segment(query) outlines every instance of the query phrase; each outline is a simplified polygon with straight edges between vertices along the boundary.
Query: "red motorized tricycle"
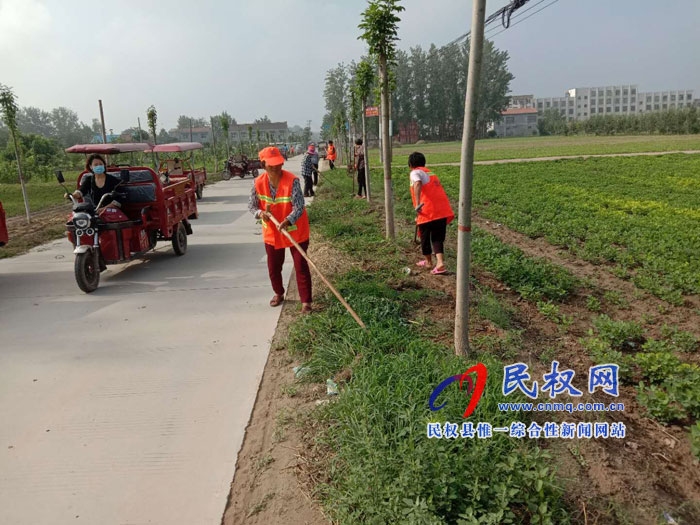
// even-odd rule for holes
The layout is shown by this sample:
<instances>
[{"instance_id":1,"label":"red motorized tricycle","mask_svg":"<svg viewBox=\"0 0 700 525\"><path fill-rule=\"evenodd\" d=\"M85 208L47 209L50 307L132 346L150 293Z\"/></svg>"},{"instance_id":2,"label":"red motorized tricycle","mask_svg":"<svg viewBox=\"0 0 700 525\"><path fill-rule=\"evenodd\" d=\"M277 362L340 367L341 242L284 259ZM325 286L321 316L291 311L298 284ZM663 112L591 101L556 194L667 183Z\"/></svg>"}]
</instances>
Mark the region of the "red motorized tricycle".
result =
<instances>
[{"instance_id":1,"label":"red motorized tricycle","mask_svg":"<svg viewBox=\"0 0 700 525\"><path fill-rule=\"evenodd\" d=\"M6 224L6 218L4 210L0 201L0 247L5 245L8 241L8 232Z\"/></svg>"},{"instance_id":2,"label":"red motorized tricycle","mask_svg":"<svg viewBox=\"0 0 700 525\"><path fill-rule=\"evenodd\" d=\"M228 158L222 175L223 180L229 180L233 176L244 178L246 174L251 174L253 178L256 178L262 168L261 162L257 159L250 159L245 155L236 155Z\"/></svg>"},{"instance_id":3,"label":"red motorized tricycle","mask_svg":"<svg viewBox=\"0 0 700 525\"><path fill-rule=\"evenodd\" d=\"M195 142L183 142L157 145L150 150L155 153L183 153L190 152L189 157L183 158L176 156L163 160L161 159L159 163L159 172L167 180L176 181L183 178L191 178L195 186L197 199L201 199L203 195L203 191L207 178L206 167L195 168L194 163L194 150L203 149L203 144Z\"/></svg>"},{"instance_id":4,"label":"red motorized tricycle","mask_svg":"<svg viewBox=\"0 0 700 525\"><path fill-rule=\"evenodd\" d=\"M65 187L65 179L60 171L55 172L58 179L73 202L73 211L66 225L68 238L75 247L75 277L80 289L87 293L94 291L99 285L101 271L105 270L107 265L128 262L155 248L157 241L163 239L171 241L175 254L183 256L187 248L187 236L193 232L189 220L198 218L194 182L191 177L182 177L162 183L159 175L149 167L112 165L110 160L106 169L107 177L117 177L119 182L114 191L103 196L100 202L94 203L88 198L78 202ZM129 143L125 144L99 144L77 145L67 149L68 153L77 153L111 155L128 152L142 152L151 148L150 144ZM107 206L116 196L122 204L120 208ZM91 172L82 172L77 181L78 189L83 177L92 177Z\"/></svg>"}]
</instances>

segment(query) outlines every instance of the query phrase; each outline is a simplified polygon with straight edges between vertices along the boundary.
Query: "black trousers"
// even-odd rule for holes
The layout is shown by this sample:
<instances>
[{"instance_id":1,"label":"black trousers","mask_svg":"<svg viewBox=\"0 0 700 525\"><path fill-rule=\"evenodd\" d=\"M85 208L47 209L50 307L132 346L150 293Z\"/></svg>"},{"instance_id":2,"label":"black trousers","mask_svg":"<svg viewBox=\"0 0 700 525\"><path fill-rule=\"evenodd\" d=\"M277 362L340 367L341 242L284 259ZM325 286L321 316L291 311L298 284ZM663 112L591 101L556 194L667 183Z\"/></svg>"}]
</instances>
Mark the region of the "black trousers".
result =
<instances>
[{"instance_id":1,"label":"black trousers","mask_svg":"<svg viewBox=\"0 0 700 525\"><path fill-rule=\"evenodd\" d=\"M304 196L307 197L311 197L315 195L313 189L313 184L312 177L310 176L304 176Z\"/></svg>"},{"instance_id":2,"label":"black trousers","mask_svg":"<svg viewBox=\"0 0 700 525\"><path fill-rule=\"evenodd\" d=\"M358 196L362 196L362 191L364 188L364 193L366 197L367 191L366 186L365 171L363 167L362 169L358 169L357 173L358 187Z\"/></svg>"},{"instance_id":3,"label":"black trousers","mask_svg":"<svg viewBox=\"0 0 700 525\"><path fill-rule=\"evenodd\" d=\"M335 169L334 162L334 161L329 159L329 165L331 170L334 169Z\"/></svg>"},{"instance_id":4,"label":"black trousers","mask_svg":"<svg viewBox=\"0 0 700 525\"><path fill-rule=\"evenodd\" d=\"M418 225L421 241L422 255L440 254L444 254L444 241L446 236L447 218L443 218L437 220L424 223Z\"/></svg>"},{"instance_id":5,"label":"black trousers","mask_svg":"<svg viewBox=\"0 0 700 525\"><path fill-rule=\"evenodd\" d=\"M318 185L318 180L319 174L318 169L318 165L315 164L314 166L313 177L313 185Z\"/></svg>"}]
</instances>

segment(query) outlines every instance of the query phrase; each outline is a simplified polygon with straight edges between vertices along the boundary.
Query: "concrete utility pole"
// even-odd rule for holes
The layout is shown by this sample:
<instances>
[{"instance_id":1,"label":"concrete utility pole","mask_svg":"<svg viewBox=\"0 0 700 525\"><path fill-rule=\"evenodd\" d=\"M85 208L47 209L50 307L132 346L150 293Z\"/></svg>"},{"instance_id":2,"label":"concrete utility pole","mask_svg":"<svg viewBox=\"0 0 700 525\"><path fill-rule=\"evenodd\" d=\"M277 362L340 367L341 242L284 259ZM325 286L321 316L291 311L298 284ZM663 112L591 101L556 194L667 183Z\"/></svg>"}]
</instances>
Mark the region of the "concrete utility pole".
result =
<instances>
[{"instance_id":1,"label":"concrete utility pole","mask_svg":"<svg viewBox=\"0 0 700 525\"><path fill-rule=\"evenodd\" d=\"M212 140L214 156L215 168L215 172L218 173L218 159L216 151L215 126L214 128L214 117L210 117L211 126L212 132Z\"/></svg>"},{"instance_id":2,"label":"concrete utility pole","mask_svg":"<svg viewBox=\"0 0 700 525\"><path fill-rule=\"evenodd\" d=\"M101 99L99 101L98 99L100 113L101 125L102 132L103 144L107 144L106 132L104 116L103 111L103 107Z\"/></svg>"},{"instance_id":3,"label":"concrete utility pole","mask_svg":"<svg viewBox=\"0 0 700 525\"><path fill-rule=\"evenodd\" d=\"M473 8L469 62L460 166L460 194L458 216L458 241L455 330L455 353L464 356L469 352L469 294L471 243L471 223L473 168L476 128L478 91L481 73L486 0L474 0Z\"/></svg>"}]
</instances>

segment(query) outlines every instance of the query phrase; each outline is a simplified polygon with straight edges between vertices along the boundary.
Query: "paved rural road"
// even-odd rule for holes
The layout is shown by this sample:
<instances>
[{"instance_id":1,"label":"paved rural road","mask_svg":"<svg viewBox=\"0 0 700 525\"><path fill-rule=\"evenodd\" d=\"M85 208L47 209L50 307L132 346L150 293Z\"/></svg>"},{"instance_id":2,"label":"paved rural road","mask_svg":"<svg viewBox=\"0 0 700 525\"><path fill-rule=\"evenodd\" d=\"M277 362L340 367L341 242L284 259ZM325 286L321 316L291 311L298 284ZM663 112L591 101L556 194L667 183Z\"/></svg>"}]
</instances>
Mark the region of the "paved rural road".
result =
<instances>
[{"instance_id":1,"label":"paved rural road","mask_svg":"<svg viewBox=\"0 0 700 525\"><path fill-rule=\"evenodd\" d=\"M220 524L236 462L280 310L268 307L271 293L259 228L246 209L251 179L227 181L206 188L187 254L177 258L167 242L144 260L108 268L97 291L87 296L74 283L72 249L65 239L49 243L24 256L0 261L0 524L32 524ZM287 169L299 168L298 158L289 162ZM292 257L288 257L285 279L289 276Z\"/></svg>"}]
</instances>

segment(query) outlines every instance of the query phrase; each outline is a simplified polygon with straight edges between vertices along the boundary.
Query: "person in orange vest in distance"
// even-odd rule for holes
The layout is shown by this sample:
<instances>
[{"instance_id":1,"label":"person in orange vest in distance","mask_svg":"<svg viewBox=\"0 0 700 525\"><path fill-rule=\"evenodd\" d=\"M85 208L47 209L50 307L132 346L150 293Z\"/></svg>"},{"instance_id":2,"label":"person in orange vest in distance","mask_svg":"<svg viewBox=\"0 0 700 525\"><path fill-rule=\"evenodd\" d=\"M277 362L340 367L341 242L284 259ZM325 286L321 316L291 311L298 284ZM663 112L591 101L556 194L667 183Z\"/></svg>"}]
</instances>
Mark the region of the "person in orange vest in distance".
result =
<instances>
[{"instance_id":1,"label":"person in orange vest in distance","mask_svg":"<svg viewBox=\"0 0 700 525\"><path fill-rule=\"evenodd\" d=\"M425 258L416 264L420 267L432 267L432 254L434 251L437 261L436 266L430 271L434 275L447 273L444 263L444 244L447 224L455 218L447 196L437 176L425 168L426 160L424 155L419 152L413 152L409 157L408 161L410 172L411 193L416 214L416 222L420 233L422 253Z\"/></svg>"},{"instance_id":2,"label":"person in orange vest in distance","mask_svg":"<svg viewBox=\"0 0 700 525\"><path fill-rule=\"evenodd\" d=\"M336 149L332 140L329 140L328 142L326 159L329 161L330 169L334 169L334 163L337 157Z\"/></svg>"},{"instance_id":3,"label":"person in orange vest in distance","mask_svg":"<svg viewBox=\"0 0 700 525\"><path fill-rule=\"evenodd\" d=\"M293 258L298 289L302 305L302 313L311 313L312 285L310 270L307 262L286 236L281 233L270 219L273 215L280 223L280 229L285 229L306 252L309 241L309 223L299 179L292 173L282 169L284 159L277 147L267 147L259 152L259 158L262 162L265 172L255 179L249 200L249 210L258 218L262 220L263 239L266 251L269 275L275 295L270 302L271 307L282 305L285 291L282 276L282 269L285 257L285 249L289 248Z\"/></svg>"}]
</instances>

